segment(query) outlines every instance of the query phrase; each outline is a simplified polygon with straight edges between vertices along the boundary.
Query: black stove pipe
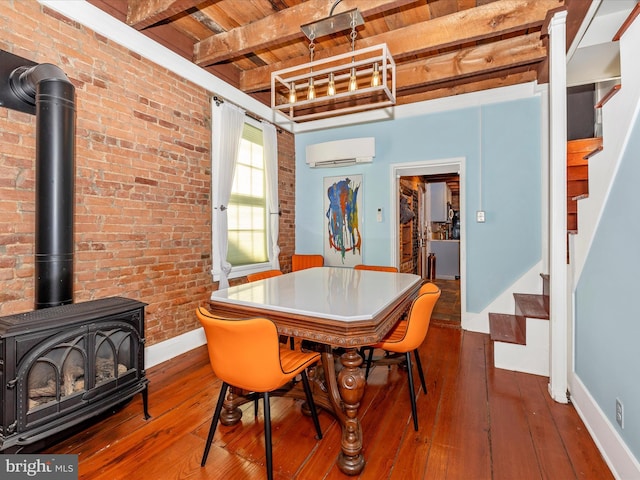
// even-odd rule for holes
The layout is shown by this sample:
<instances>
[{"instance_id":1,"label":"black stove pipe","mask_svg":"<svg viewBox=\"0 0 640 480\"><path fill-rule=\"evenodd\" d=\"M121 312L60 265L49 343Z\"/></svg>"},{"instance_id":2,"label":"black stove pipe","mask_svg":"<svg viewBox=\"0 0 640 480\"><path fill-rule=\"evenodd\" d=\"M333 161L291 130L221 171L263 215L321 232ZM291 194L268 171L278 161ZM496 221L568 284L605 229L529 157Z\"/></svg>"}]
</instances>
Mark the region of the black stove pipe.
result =
<instances>
[{"instance_id":1,"label":"black stove pipe","mask_svg":"<svg viewBox=\"0 0 640 480\"><path fill-rule=\"evenodd\" d=\"M73 303L73 236L75 153L75 88L60 68L51 64L40 64L29 67L18 67L11 73L9 81L12 92L21 100L36 107L36 196L35 269L35 308L39 309Z\"/></svg>"}]
</instances>

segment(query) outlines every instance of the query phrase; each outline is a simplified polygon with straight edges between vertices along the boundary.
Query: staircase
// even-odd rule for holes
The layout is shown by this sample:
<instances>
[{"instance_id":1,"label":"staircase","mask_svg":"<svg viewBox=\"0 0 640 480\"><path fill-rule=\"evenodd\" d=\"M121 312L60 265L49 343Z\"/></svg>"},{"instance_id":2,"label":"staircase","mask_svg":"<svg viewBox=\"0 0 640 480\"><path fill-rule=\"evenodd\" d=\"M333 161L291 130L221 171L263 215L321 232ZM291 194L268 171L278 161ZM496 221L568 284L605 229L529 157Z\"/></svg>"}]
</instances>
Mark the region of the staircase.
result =
<instances>
[{"instance_id":1,"label":"staircase","mask_svg":"<svg viewBox=\"0 0 640 480\"><path fill-rule=\"evenodd\" d=\"M549 275L542 275L542 294L532 294L514 293L515 307L515 314L489 313L489 326L490 336L493 343L494 366L498 368L545 376L549 376L549 351L550 341L549 302ZM603 150L603 140L599 137L568 141L567 147L567 234L576 234L578 229L578 201L589 197L589 159ZM615 85L594 108L602 108L605 103L620 90L620 85ZM567 263L570 262L568 247L567 252Z\"/></svg>"},{"instance_id":2,"label":"staircase","mask_svg":"<svg viewBox=\"0 0 640 480\"><path fill-rule=\"evenodd\" d=\"M548 275L542 275L543 287L543 294L526 294L518 293L514 294L515 314L489 313L490 336L493 343L494 359L494 367L545 376L549 376L549 310Z\"/></svg>"},{"instance_id":3,"label":"staircase","mask_svg":"<svg viewBox=\"0 0 640 480\"><path fill-rule=\"evenodd\" d=\"M588 179L588 160L603 149L601 136L594 138L588 138L568 141L567 146L567 227L568 233L577 233L578 227L578 200L588 197L589 190Z\"/></svg>"}]
</instances>

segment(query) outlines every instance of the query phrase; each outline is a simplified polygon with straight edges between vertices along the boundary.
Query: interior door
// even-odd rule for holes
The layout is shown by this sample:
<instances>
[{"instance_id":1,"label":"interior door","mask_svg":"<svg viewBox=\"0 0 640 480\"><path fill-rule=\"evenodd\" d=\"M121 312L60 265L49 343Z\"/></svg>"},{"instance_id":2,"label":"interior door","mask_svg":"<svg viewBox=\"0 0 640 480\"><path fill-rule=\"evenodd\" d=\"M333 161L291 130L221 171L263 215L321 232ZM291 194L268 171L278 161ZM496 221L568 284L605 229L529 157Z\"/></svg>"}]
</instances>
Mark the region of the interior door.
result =
<instances>
[{"instance_id":1,"label":"interior door","mask_svg":"<svg viewBox=\"0 0 640 480\"><path fill-rule=\"evenodd\" d=\"M428 217L428 196L426 192L426 185L423 181L418 184L418 219L417 226L418 232L417 239L419 246L418 251L417 274L421 276L423 279L426 278L427 272L428 237L427 233Z\"/></svg>"}]
</instances>

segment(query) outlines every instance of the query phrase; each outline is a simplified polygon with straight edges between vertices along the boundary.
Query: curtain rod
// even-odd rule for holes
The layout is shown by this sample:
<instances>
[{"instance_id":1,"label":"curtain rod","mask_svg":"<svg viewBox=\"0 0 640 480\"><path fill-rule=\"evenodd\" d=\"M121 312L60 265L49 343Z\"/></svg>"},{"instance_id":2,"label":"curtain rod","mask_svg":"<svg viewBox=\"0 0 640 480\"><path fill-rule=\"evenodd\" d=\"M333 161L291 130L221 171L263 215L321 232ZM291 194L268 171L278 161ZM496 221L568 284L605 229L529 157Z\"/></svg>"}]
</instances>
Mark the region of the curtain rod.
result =
<instances>
[{"instance_id":1,"label":"curtain rod","mask_svg":"<svg viewBox=\"0 0 640 480\"><path fill-rule=\"evenodd\" d=\"M229 103L234 105L237 107L242 109L246 115L255 120L259 122L263 121L271 124L275 126L272 122L270 122L263 118L252 112L248 111L242 107L239 106L234 103L229 101ZM226 100L216 95L212 97L217 107L218 106L228 100ZM282 129L276 125L276 129L278 133L282 133Z\"/></svg>"}]
</instances>

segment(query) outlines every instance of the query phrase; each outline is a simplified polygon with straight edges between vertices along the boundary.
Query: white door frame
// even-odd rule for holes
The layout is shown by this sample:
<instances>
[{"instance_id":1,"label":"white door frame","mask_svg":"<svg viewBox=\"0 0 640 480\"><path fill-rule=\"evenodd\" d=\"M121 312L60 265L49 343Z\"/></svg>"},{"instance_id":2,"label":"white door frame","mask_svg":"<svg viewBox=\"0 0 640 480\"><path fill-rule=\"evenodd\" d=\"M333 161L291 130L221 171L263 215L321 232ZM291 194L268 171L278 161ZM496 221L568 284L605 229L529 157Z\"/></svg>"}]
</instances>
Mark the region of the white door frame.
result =
<instances>
[{"instance_id":1,"label":"white door frame","mask_svg":"<svg viewBox=\"0 0 640 480\"><path fill-rule=\"evenodd\" d=\"M465 208L465 157L454 157L443 159L391 164L390 187L391 196L390 201L390 230L391 246L393 254L393 264L399 268L400 264L399 254L400 250L399 241L399 220L398 216L399 208L399 197L400 177L413 176L423 176L442 174L455 173L459 175L460 240L460 286L461 318L466 308L466 255Z\"/></svg>"}]
</instances>

